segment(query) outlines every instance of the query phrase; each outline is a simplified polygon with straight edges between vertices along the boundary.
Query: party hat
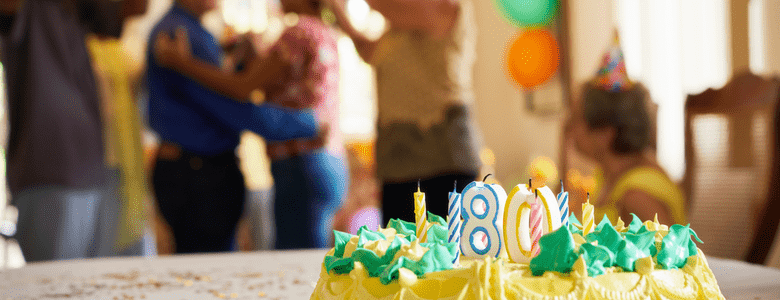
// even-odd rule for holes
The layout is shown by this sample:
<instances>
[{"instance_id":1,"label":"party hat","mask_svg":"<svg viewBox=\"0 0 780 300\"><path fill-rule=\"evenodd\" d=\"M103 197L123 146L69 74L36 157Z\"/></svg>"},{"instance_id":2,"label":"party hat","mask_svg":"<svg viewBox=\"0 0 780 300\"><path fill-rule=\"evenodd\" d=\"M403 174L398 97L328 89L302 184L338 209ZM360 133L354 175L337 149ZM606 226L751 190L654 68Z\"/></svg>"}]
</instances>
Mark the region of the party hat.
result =
<instances>
[{"instance_id":1,"label":"party hat","mask_svg":"<svg viewBox=\"0 0 780 300\"><path fill-rule=\"evenodd\" d=\"M622 50L621 48L617 30L615 30L613 43L604 55L603 57L601 66L596 75L595 84L598 88L608 91L616 92L630 89L633 84L628 77L625 66L625 63Z\"/></svg>"}]
</instances>

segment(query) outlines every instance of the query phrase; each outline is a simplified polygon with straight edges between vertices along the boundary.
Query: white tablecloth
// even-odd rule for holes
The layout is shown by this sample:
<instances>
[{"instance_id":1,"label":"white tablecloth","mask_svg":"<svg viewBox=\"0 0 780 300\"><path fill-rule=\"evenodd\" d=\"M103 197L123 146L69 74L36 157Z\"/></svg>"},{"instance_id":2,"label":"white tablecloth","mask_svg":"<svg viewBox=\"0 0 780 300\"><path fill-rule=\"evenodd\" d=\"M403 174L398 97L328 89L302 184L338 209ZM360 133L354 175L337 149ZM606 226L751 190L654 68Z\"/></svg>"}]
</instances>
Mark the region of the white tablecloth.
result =
<instances>
[{"instance_id":1,"label":"white tablecloth","mask_svg":"<svg viewBox=\"0 0 780 300\"><path fill-rule=\"evenodd\" d=\"M20 269L0 271L0 300L11 299L44 299L49 298L72 299L301 299L308 299L319 276L320 266L326 251L322 250L237 253L229 254L172 256L153 258L122 258L82 260L30 264ZM780 270L735 261L712 258L707 258L726 299L780 299Z\"/></svg>"}]
</instances>

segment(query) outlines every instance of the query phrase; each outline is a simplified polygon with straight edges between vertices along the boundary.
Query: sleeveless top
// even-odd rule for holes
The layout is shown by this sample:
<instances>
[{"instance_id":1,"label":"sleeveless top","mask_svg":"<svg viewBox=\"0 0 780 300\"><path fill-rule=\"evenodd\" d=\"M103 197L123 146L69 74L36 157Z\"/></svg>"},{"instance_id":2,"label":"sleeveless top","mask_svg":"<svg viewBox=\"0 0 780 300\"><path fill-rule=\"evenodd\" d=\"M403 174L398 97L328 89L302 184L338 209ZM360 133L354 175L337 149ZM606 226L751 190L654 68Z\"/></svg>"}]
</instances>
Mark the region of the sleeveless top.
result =
<instances>
[{"instance_id":1,"label":"sleeveless top","mask_svg":"<svg viewBox=\"0 0 780 300\"><path fill-rule=\"evenodd\" d=\"M631 190L639 190L659 200L668 210L675 224L687 224L687 219L685 207L685 196L675 183L670 180L664 173L657 169L649 167L637 167L630 170L620 177L613 188L609 193L604 203L595 207L599 217L603 214L606 214L610 221L615 223L619 215L619 203L627 192ZM596 192L603 183L603 178L597 173L596 178L597 185ZM629 222L632 220L624 220L624 222Z\"/></svg>"},{"instance_id":2,"label":"sleeveless top","mask_svg":"<svg viewBox=\"0 0 780 300\"><path fill-rule=\"evenodd\" d=\"M462 0L457 21L447 36L438 39L420 30L407 30L391 29L381 37L370 63L375 67L378 99L377 160L378 177L383 181L406 181L432 177L446 173L463 172L476 172L479 168L478 152L481 142L481 137L470 113L470 107L474 100L472 78L476 47L476 29L471 1Z\"/></svg>"}]
</instances>

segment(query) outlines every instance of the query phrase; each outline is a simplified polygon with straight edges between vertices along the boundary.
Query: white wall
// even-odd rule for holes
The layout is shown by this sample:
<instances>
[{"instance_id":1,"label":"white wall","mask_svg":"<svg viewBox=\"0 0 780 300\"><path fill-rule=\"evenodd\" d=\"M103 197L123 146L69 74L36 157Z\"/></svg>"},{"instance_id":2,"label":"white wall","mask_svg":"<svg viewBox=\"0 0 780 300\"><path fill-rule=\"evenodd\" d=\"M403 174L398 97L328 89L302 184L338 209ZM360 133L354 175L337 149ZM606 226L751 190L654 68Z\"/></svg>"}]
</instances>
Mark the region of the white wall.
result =
<instances>
[{"instance_id":1,"label":"white wall","mask_svg":"<svg viewBox=\"0 0 780 300\"><path fill-rule=\"evenodd\" d=\"M527 166L536 156L546 156L559 164L561 128L566 116L566 110L547 116L530 114L525 108L525 101L522 94L504 74L504 50L519 29L509 24L497 9L494 1L486 1L474 0L478 30L477 58L474 83L476 98L475 116L482 130L486 145L494 151L496 156L496 175L506 188L528 178ZM571 57L573 86L578 87L595 73L601 55L611 41L612 33L612 20L611 16L612 4L611 0L570 0L570 11ZM538 93L534 97L541 97Z\"/></svg>"}]
</instances>

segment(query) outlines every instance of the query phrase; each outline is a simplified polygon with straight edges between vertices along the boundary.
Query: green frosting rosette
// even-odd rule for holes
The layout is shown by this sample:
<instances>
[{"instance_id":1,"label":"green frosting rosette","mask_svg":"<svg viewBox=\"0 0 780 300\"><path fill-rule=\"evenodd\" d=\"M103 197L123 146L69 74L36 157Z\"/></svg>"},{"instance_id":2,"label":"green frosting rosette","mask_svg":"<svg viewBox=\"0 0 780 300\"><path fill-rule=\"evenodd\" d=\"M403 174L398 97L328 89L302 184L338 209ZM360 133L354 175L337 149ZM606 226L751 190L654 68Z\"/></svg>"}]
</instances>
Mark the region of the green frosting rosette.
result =
<instances>
[{"instance_id":1,"label":"green frosting rosette","mask_svg":"<svg viewBox=\"0 0 780 300\"><path fill-rule=\"evenodd\" d=\"M392 219L385 230L373 231L364 226L359 229L357 235L353 235L338 231L334 231L335 243L333 254L325 256L324 267L328 273L346 274L352 271L356 262L361 262L370 277L378 277L383 284L387 284L398 278L399 268L407 268L419 276L423 276L427 273L453 269L452 261L457 252L458 243L447 243L447 232L446 223L443 218L429 213L428 220L431 226L428 230L428 237L426 243L417 243L416 228L414 223L396 219ZM409 258L422 253L419 259ZM385 236L389 231L394 236Z\"/></svg>"},{"instance_id":2,"label":"green frosting rosette","mask_svg":"<svg viewBox=\"0 0 780 300\"><path fill-rule=\"evenodd\" d=\"M613 227L605 216L597 226L595 231L589 234L585 238L586 243L577 246L571 235L583 233L574 225L580 222L573 215L569 216L570 226L560 228L554 232L541 237L539 244L541 248L540 254L531 260L529 267L535 276L539 276L548 271L563 273L569 273L574 263L578 258L583 257L589 276L596 276L604 274L608 268L617 267L626 272L635 272L636 260L647 257L652 257L655 263L663 269L676 269L684 267L688 257L697 255L697 248L695 242L703 243L689 226L673 225L665 234L665 227L659 232L648 229L646 225L641 222L637 216L632 214L633 219L629 226L620 232ZM664 235L660 242L655 239L658 234ZM661 224L656 224L651 228L659 228Z\"/></svg>"},{"instance_id":3,"label":"green frosting rosette","mask_svg":"<svg viewBox=\"0 0 780 300\"><path fill-rule=\"evenodd\" d=\"M562 273L566 273L570 272L579 255L575 251L576 245L568 228L564 226L553 232L541 237L539 243L541 250L539 254L531 260L529 267L535 276L541 275L547 271L554 271Z\"/></svg>"}]
</instances>

